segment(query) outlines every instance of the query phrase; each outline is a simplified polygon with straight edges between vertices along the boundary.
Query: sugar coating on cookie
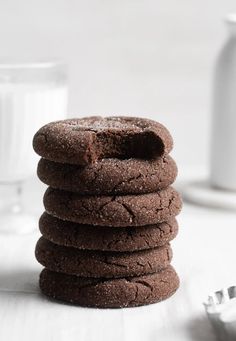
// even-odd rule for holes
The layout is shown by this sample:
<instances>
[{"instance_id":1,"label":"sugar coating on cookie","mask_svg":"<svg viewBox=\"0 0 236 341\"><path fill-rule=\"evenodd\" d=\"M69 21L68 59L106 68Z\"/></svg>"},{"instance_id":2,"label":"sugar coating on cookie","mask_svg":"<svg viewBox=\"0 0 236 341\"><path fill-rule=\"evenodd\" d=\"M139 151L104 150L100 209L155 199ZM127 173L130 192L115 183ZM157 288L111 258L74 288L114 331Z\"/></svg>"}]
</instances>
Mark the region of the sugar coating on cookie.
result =
<instances>
[{"instance_id":1,"label":"sugar coating on cookie","mask_svg":"<svg viewBox=\"0 0 236 341\"><path fill-rule=\"evenodd\" d=\"M35 135L33 141L33 146L36 153L45 158L52 161L72 164L85 165L96 162L98 160L106 158L118 158L122 159L137 158L151 159L169 153L173 146L173 141L169 132L164 126L157 122L143 118L118 116L108 117L93 116L79 119L71 119L60 121L50 123L40 129Z\"/></svg>"},{"instance_id":2,"label":"sugar coating on cookie","mask_svg":"<svg viewBox=\"0 0 236 341\"><path fill-rule=\"evenodd\" d=\"M164 245L176 237L178 230L178 224L175 218L170 219L169 221L158 224L133 227L112 227L102 226L84 225L62 220L52 216L44 212L39 221L39 227L40 231L45 238L54 243L59 245L73 247L84 250L116 251L121 252L127 251L129 252L146 249L153 248Z\"/></svg>"},{"instance_id":3,"label":"sugar coating on cookie","mask_svg":"<svg viewBox=\"0 0 236 341\"><path fill-rule=\"evenodd\" d=\"M132 252L115 252L97 251L79 250L75 248L56 245L42 237L41 237L37 243L35 253L37 261L50 270L85 277L93 277L114 278L128 276L137 276L156 272L166 267L170 264L172 257L172 251L169 244L156 248Z\"/></svg>"},{"instance_id":4,"label":"sugar coating on cookie","mask_svg":"<svg viewBox=\"0 0 236 341\"><path fill-rule=\"evenodd\" d=\"M136 277L130 277L115 279L110 279L106 280L101 278L100 279L84 278L64 274L55 272L45 269L41 272L40 279L40 287L43 293L51 298L86 307L109 308L133 307L155 303L169 298L179 288L179 278L172 266L168 266L167 268L157 273Z\"/></svg>"},{"instance_id":5,"label":"sugar coating on cookie","mask_svg":"<svg viewBox=\"0 0 236 341\"><path fill-rule=\"evenodd\" d=\"M104 226L138 226L154 224L163 222L175 216L180 212L182 204L180 196L176 190L171 187L169 187L158 192L139 195L109 196L81 196L77 193L68 192L60 190L53 189L49 187L45 193L44 198L44 205L47 212L56 217L66 220L83 224L88 224Z\"/></svg>"},{"instance_id":6,"label":"sugar coating on cookie","mask_svg":"<svg viewBox=\"0 0 236 341\"><path fill-rule=\"evenodd\" d=\"M82 195L121 194L141 194L155 192L169 186L174 182L177 175L177 167L173 159L169 155L150 160L138 159L133 158L129 159L103 159L87 166L72 165L59 163L47 160L42 158L39 162L37 172L39 179L46 184L54 188L68 191L77 192Z\"/></svg>"}]
</instances>

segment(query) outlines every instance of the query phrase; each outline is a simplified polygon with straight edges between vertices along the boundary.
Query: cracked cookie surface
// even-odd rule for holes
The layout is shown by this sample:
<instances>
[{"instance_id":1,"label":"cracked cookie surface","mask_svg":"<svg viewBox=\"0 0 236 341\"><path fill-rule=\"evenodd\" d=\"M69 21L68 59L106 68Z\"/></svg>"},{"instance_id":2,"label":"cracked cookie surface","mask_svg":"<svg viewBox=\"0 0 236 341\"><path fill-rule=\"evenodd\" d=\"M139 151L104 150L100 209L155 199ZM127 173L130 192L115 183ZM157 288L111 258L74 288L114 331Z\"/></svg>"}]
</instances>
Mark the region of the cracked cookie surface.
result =
<instances>
[{"instance_id":1,"label":"cracked cookie surface","mask_svg":"<svg viewBox=\"0 0 236 341\"><path fill-rule=\"evenodd\" d=\"M137 227L127 227L123 228L117 227L108 227L85 225L62 220L52 216L44 212L39 221L39 225L40 231L45 238L54 243L60 245L74 247L80 249L108 251L125 251L129 252L134 251L162 246L176 237L178 230L178 226L177 222L174 218L169 221L154 225L150 225Z\"/></svg>"},{"instance_id":2,"label":"cracked cookie surface","mask_svg":"<svg viewBox=\"0 0 236 341\"><path fill-rule=\"evenodd\" d=\"M40 287L42 292L49 297L55 299L86 307L109 308L133 307L143 305L155 303L168 298L179 288L179 278L172 266L168 266L167 268L157 273L136 277L131 277L116 279L97 279L85 278L53 272L47 269L43 270L40 275Z\"/></svg>"},{"instance_id":3,"label":"cracked cookie surface","mask_svg":"<svg viewBox=\"0 0 236 341\"><path fill-rule=\"evenodd\" d=\"M122 160L118 159L104 159L92 164L86 166L82 166L58 163L44 159L43 158L39 161L37 173L40 180L51 187L68 191L77 192L82 195L129 194L137 194L150 193L167 187L173 183L177 175L177 167L173 159L169 156L165 156L153 160L131 159Z\"/></svg>"},{"instance_id":4,"label":"cracked cookie surface","mask_svg":"<svg viewBox=\"0 0 236 341\"><path fill-rule=\"evenodd\" d=\"M41 128L35 135L33 141L33 146L36 153L49 160L57 162L81 165L85 165L96 162L98 160L106 158L115 158L126 159L133 158L151 159L169 153L173 146L173 141L171 136L167 129L159 123L148 119L134 117L118 116L107 117L93 116L79 119L71 119L49 123Z\"/></svg>"},{"instance_id":5,"label":"cracked cookie surface","mask_svg":"<svg viewBox=\"0 0 236 341\"><path fill-rule=\"evenodd\" d=\"M180 212L182 204L180 196L176 190L171 187L154 193L136 195L98 196L81 196L76 193L53 189L50 186L46 191L44 197L44 205L47 212L52 215L61 219L84 224L89 224L93 225L121 227L130 226L143 226L163 222L175 216Z\"/></svg>"},{"instance_id":6,"label":"cracked cookie surface","mask_svg":"<svg viewBox=\"0 0 236 341\"><path fill-rule=\"evenodd\" d=\"M99 277L110 278L115 278L129 276L137 276L156 272L168 266L172 258L172 251L170 245L168 244L158 248L132 252L117 252L97 251L79 250L75 248L56 245L42 237L37 242L35 253L36 258L40 264L53 271L76 275L83 277L90 277L95 278Z\"/></svg>"}]
</instances>

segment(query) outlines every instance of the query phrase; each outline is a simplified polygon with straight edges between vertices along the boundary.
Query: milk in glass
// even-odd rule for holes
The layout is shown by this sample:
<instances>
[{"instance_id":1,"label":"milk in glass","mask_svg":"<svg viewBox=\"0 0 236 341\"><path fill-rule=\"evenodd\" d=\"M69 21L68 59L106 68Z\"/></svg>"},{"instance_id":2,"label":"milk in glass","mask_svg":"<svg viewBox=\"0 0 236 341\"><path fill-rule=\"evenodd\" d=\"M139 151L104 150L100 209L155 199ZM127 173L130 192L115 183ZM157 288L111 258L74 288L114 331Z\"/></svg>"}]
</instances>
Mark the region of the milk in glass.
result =
<instances>
[{"instance_id":1,"label":"milk in glass","mask_svg":"<svg viewBox=\"0 0 236 341\"><path fill-rule=\"evenodd\" d=\"M33 83L25 82L14 83L0 82L0 182L15 182L23 180L35 173L36 163L38 159L32 148L32 140L35 133L41 126L51 121L62 119L66 118L67 104L67 88L65 84L57 84L44 82L40 83L34 82Z\"/></svg>"}]
</instances>

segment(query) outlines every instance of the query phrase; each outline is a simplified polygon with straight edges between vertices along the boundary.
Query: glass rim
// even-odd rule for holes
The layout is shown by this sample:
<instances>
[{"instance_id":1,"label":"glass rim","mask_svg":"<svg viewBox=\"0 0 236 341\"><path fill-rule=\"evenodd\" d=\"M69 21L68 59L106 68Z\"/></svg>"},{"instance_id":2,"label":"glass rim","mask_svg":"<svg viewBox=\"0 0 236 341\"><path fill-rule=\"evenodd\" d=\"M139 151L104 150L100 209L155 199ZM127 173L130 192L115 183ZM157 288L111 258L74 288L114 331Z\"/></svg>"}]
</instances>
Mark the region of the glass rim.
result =
<instances>
[{"instance_id":1,"label":"glass rim","mask_svg":"<svg viewBox=\"0 0 236 341\"><path fill-rule=\"evenodd\" d=\"M62 61L58 60L44 61L7 61L1 61L0 59L0 70L9 69L45 69L57 67L65 67L66 65L66 63Z\"/></svg>"}]
</instances>

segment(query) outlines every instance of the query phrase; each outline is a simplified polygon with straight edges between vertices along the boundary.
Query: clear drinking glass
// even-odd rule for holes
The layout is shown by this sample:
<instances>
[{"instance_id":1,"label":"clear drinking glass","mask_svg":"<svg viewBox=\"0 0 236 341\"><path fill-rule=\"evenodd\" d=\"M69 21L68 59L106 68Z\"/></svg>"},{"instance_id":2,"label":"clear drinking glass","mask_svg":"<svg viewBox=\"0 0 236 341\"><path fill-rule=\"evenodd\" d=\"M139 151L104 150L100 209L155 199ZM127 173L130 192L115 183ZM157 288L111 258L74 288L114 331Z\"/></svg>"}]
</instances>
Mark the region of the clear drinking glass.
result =
<instances>
[{"instance_id":1,"label":"clear drinking glass","mask_svg":"<svg viewBox=\"0 0 236 341\"><path fill-rule=\"evenodd\" d=\"M35 174L38 157L33 151L32 144L32 138L36 131L43 125L51 121L65 118L67 113L67 104L68 94L66 69L64 64L56 62L39 62L35 63L0 63L0 232L11 233L26 233L35 228L36 222L35 217L31 216L25 212L21 200L22 185L25 180Z\"/></svg>"}]
</instances>

